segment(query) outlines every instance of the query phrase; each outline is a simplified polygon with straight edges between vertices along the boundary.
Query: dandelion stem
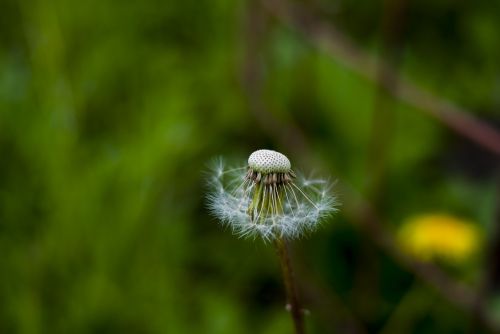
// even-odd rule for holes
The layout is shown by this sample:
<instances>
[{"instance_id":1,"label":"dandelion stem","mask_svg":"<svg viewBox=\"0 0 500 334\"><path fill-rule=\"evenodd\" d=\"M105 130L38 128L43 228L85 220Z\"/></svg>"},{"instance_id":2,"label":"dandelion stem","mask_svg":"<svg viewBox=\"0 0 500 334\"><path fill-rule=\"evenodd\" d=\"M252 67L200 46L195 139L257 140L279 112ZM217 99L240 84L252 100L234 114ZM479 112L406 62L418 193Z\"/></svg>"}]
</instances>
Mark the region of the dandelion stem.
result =
<instances>
[{"instance_id":1,"label":"dandelion stem","mask_svg":"<svg viewBox=\"0 0 500 334\"><path fill-rule=\"evenodd\" d=\"M280 260L286 292L287 302L287 309L290 313L293 321L296 334L305 334L303 311L300 304L290 261L288 248L286 242L283 238L278 238L275 242L276 250Z\"/></svg>"}]
</instances>

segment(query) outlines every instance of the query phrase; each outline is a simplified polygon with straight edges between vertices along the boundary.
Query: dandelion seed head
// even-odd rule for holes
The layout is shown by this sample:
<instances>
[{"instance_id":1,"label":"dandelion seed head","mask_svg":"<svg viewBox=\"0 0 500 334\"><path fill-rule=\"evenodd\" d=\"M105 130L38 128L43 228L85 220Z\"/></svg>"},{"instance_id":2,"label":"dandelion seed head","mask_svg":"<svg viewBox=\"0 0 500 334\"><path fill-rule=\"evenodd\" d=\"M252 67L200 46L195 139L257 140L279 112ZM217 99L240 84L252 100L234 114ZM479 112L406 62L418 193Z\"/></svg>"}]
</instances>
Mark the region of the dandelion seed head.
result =
<instances>
[{"instance_id":1,"label":"dandelion seed head","mask_svg":"<svg viewBox=\"0 0 500 334\"><path fill-rule=\"evenodd\" d=\"M330 215L335 211L336 201L334 196L329 193L330 185L327 181L320 179L307 179L302 176L298 177L292 169L289 159L284 155L278 152L269 150L257 150L250 155L247 166L238 168L227 168L221 158L213 167L209 181L208 207L213 215L218 218L221 223L228 226L236 234L242 237L255 237L259 236L266 241L271 241L277 238L294 239L314 230Z\"/></svg>"},{"instance_id":2,"label":"dandelion seed head","mask_svg":"<svg viewBox=\"0 0 500 334\"><path fill-rule=\"evenodd\" d=\"M284 173L288 172L291 168L291 164L289 160L286 156L281 153L271 150L262 149L256 151L251 154L248 160L248 166L253 169L259 172L264 173Z\"/></svg>"}]
</instances>

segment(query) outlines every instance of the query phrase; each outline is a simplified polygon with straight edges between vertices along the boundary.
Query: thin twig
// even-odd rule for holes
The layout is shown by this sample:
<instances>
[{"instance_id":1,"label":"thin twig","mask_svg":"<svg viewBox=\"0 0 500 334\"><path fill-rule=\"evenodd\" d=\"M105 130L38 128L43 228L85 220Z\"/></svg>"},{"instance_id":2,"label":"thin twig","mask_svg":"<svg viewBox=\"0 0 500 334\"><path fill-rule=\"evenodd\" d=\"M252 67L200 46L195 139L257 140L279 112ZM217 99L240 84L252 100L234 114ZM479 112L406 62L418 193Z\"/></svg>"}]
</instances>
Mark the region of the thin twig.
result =
<instances>
[{"instance_id":1,"label":"thin twig","mask_svg":"<svg viewBox=\"0 0 500 334\"><path fill-rule=\"evenodd\" d=\"M293 320L295 331L296 334L305 334L303 310L300 303L295 283L294 276L290 261L288 248L285 240L280 238L276 240L275 245L280 261L287 297L287 309L290 313Z\"/></svg>"},{"instance_id":2,"label":"thin twig","mask_svg":"<svg viewBox=\"0 0 500 334\"><path fill-rule=\"evenodd\" d=\"M262 0L261 2L266 9L280 21L305 36L307 41L330 55L343 65L359 75L378 84L382 84L384 89L394 97L426 113L454 131L496 154L500 156L500 132L489 124L475 117L471 113L446 99L435 95L418 86L400 74L387 63L382 60L377 60L372 56L365 52L332 24L316 17L312 18L304 8L296 6L292 7L289 2L278 0ZM382 66L386 74L398 79L398 89L393 89L382 82L377 82L377 66Z\"/></svg>"},{"instance_id":3,"label":"thin twig","mask_svg":"<svg viewBox=\"0 0 500 334\"><path fill-rule=\"evenodd\" d=\"M301 146L306 140L300 136L301 132L296 126L281 127L281 122L270 114L265 102L262 92L264 77L262 59L262 54L264 51L269 28L269 17L268 12L264 10L258 1L249 0L247 4L246 15L244 23L243 32L245 40L245 47L242 76L242 83L247 99L248 109L254 116L261 126L263 130L269 133L277 131L280 132L278 136L280 144L285 147L289 144L293 147L295 152L302 152L304 148Z\"/></svg>"},{"instance_id":4,"label":"thin twig","mask_svg":"<svg viewBox=\"0 0 500 334\"><path fill-rule=\"evenodd\" d=\"M390 91L396 91L399 85L398 78L387 71L387 67L381 62L382 58L393 66L394 71L398 71L401 60L401 50L404 45L404 28L406 21L407 0L384 0L380 26L382 31L381 40L380 56L377 60L376 85L368 144L368 154L366 168L367 189L365 193L366 197L374 207L384 207L386 199L386 189L387 170L391 149L391 145L394 141L394 133L396 118L395 103L385 92L385 87L389 87ZM376 245L371 242L362 242L359 248L360 260L355 279L355 292L358 303L357 308L359 313L363 314L365 319L372 319L377 313L380 303L380 293L377 289L380 278L380 258L375 250Z\"/></svg>"}]
</instances>

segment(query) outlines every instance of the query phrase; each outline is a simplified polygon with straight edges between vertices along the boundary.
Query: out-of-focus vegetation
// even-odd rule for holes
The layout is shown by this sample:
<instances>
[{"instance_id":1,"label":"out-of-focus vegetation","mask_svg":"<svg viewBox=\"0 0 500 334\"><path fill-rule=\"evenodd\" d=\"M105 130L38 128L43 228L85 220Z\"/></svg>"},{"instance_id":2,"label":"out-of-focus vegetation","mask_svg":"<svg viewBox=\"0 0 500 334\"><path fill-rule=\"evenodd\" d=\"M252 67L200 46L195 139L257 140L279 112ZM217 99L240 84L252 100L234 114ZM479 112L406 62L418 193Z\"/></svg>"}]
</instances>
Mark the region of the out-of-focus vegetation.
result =
<instances>
[{"instance_id":1,"label":"out-of-focus vegetation","mask_svg":"<svg viewBox=\"0 0 500 334\"><path fill-rule=\"evenodd\" d=\"M495 258L486 257L489 240L495 241L495 216L497 156L411 106L395 100L312 43L310 39L254 1L135 1L1 0L0 13L0 333L290 333L292 327L284 305L279 268L273 249L258 240L238 240L208 215L204 202L205 165L215 155L225 155L244 162L247 155L257 148L273 148L286 154L298 170L316 169L338 181L337 194L343 206L320 232L294 243L295 266L305 305L310 311L307 321L310 333L348 332L353 328L362 333L458 333L487 331L470 309L459 306L374 241L368 231L347 212L356 212L346 189L353 189L374 206L384 228L395 232L408 217L430 212L442 212L470 221L481 236L475 255L467 261L448 264L430 261L452 279L469 285L473 291L485 291L476 298L492 319L500 311L495 289L500 278ZM405 9L395 18L387 13L392 1L294 1L313 13L313 19L333 23L369 55L381 57L418 85L461 106L491 124L500 124L500 1L405 1ZM374 123L387 140L373 147ZM386 121L376 123L381 108ZM399 32L395 39L383 27ZM285 130L288 140L278 139Z\"/></svg>"},{"instance_id":2,"label":"out-of-focus vegetation","mask_svg":"<svg viewBox=\"0 0 500 334\"><path fill-rule=\"evenodd\" d=\"M469 222L462 221L452 216L440 214L429 214L413 217L402 225L398 234L402 249L424 261L429 261L442 260L459 263L467 261L477 250L480 239L479 233L477 227Z\"/></svg>"}]
</instances>

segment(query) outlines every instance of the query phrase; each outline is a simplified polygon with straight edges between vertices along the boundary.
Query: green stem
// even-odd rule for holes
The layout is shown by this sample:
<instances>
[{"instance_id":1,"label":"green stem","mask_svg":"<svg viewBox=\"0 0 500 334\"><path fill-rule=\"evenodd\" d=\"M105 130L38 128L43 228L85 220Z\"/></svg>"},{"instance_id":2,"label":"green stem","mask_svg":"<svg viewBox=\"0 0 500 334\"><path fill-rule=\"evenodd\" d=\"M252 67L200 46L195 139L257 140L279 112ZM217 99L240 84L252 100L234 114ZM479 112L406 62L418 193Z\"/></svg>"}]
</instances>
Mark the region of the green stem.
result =
<instances>
[{"instance_id":1,"label":"green stem","mask_svg":"<svg viewBox=\"0 0 500 334\"><path fill-rule=\"evenodd\" d=\"M280 260L283 277L286 290L287 302L287 308L290 312L293 321L296 334L305 334L303 311L300 304L294 280L294 275L291 266L288 249L286 242L283 238L278 238L275 243L276 249Z\"/></svg>"}]
</instances>

